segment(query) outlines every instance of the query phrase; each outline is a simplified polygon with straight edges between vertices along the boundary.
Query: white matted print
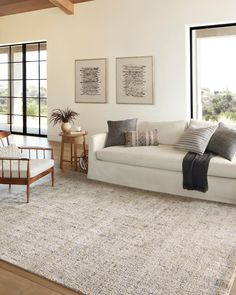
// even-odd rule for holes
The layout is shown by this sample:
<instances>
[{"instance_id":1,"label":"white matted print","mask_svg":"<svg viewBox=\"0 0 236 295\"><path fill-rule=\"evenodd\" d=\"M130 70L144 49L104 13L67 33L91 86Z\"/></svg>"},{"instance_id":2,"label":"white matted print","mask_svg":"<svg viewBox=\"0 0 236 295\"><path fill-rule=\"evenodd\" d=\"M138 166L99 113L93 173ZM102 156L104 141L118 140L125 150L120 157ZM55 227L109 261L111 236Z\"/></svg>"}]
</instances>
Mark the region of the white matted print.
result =
<instances>
[{"instance_id":1,"label":"white matted print","mask_svg":"<svg viewBox=\"0 0 236 295\"><path fill-rule=\"evenodd\" d=\"M106 90L106 59L104 58L102 59L83 59L75 61L75 102L84 103L107 103Z\"/></svg>"},{"instance_id":2,"label":"white matted print","mask_svg":"<svg viewBox=\"0 0 236 295\"><path fill-rule=\"evenodd\" d=\"M116 61L116 84L117 104L153 104L153 56L147 56L145 57L131 57L117 58Z\"/></svg>"}]
</instances>

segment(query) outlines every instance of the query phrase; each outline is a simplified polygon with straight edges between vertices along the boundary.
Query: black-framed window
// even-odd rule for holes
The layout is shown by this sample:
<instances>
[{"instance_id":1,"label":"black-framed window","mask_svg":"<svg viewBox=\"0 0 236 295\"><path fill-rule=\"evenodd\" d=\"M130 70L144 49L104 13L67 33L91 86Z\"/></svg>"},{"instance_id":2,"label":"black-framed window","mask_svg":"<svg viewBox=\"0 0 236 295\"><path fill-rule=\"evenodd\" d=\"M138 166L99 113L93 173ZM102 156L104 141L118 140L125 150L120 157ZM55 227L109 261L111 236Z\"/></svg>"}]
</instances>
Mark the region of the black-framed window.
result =
<instances>
[{"instance_id":1,"label":"black-framed window","mask_svg":"<svg viewBox=\"0 0 236 295\"><path fill-rule=\"evenodd\" d=\"M191 118L202 119L212 121L222 121L231 124L236 124L236 77L235 73L236 63L236 23L231 23L229 24L223 24L204 26L190 27L190 71L191 75L190 79L191 97Z\"/></svg>"},{"instance_id":2,"label":"black-framed window","mask_svg":"<svg viewBox=\"0 0 236 295\"><path fill-rule=\"evenodd\" d=\"M11 131L12 133L28 135L45 136L47 135L47 46L45 41L43 42L38 42L0 46L0 129Z\"/></svg>"}]
</instances>

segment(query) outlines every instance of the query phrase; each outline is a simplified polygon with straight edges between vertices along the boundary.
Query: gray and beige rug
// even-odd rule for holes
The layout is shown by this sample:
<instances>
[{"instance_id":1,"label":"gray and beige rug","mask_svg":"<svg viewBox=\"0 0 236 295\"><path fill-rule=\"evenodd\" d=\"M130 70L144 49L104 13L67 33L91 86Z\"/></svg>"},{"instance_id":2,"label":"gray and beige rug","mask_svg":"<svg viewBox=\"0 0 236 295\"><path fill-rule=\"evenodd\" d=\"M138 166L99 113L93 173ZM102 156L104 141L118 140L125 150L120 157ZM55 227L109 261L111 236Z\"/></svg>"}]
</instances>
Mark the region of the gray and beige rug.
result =
<instances>
[{"instance_id":1,"label":"gray and beige rug","mask_svg":"<svg viewBox=\"0 0 236 295\"><path fill-rule=\"evenodd\" d=\"M0 192L0 258L35 273L89 295L173 295L229 294L229 290L232 283L236 264L236 206L192 200L105 184L86 180L86 176L76 173L70 173L66 176L57 178L56 186L52 189L49 184L40 184L32 189L31 200L28 205L24 203L25 199L24 193L16 193L8 194L6 190Z\"/></svg>"}]
</instances>

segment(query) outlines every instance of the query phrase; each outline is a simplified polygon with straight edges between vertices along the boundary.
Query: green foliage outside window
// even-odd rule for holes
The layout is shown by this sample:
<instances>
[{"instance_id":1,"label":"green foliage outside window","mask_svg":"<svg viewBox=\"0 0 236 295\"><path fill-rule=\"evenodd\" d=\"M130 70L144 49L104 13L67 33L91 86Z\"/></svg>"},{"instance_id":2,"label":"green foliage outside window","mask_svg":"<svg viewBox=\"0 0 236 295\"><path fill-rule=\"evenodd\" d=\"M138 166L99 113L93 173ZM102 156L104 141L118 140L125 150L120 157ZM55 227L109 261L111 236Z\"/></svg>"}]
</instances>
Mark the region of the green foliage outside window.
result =
<instances>
[{"instance_id":1,"label":"green foliage outside window","mask_svg":"<svg viewBox=\"0 0 236 295\"><path fill-rule=\"evenodd\" d=\"M227 90L219 92L215 92L214 94L210 93L210 89L202 89L202 101L203 115L203 119L209 121L213 121L217 122L222 121L226 121L234 123L236 123L236 94L233 93Z\"/></svg>"},{"instance_id":2,"label":"green foliage outside window","mask_svg":"<svg viewBox=\"0 0 236 295\"><path fill-rule=\"evenodd\" d=\"M3 98L0 98L0 114L7 114L7 109L8 111L7 104L7 99Z\"/></svg>"},{"instance_id":3,"label":"green foliage outside window","mask_svg":"<svg viewBox=\"0 0 236 295\"><path fill-rule=\"evenodd\" d=\"M32 97L33 98L27 99L27 116L39 116L39 99L37 98L38 94L38 90L35 86L31 85L28 89L27 94L28 97ZM7 98L3 98L8 95L8 89L2 88L0 88L0 114L4 115L8 113L8 111ZM47 95L47 91L45 87L41 86L40 89L40 95L41 97L45 97L45 99L41 99L40 110L41 116L47 116L47 101L46 97Z\"/></svg>"}]
</instances>

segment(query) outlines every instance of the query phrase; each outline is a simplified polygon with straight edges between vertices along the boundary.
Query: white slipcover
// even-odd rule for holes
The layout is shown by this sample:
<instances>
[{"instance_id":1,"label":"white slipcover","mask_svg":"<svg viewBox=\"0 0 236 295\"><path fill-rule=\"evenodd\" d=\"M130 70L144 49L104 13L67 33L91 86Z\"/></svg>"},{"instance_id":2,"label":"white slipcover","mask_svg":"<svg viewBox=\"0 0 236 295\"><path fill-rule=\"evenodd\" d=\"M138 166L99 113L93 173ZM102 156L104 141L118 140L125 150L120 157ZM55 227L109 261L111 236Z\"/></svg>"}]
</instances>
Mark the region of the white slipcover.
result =
<instances>
[{"instance_id":1,"label":"white slipcover","mask_svg":"<svg viewBox=\"0 0 236 295\"><path fill-rule=\"evenodd\" d=\"M88 178L101 181L143 189L160 192L178 195L193 198L216 201L233 204L236 204L236 194L235 159L231 163L223 158L217 157L213 159L209 169L209 174L220 175L225 175L225 177L213 176L209 175L208 178L209 189L205 194L198 191L192 191L183 189L182 184L183 178L182 171L166 170L167 165L180 169L181 157L177 160L175 151L171 156L170 152L173 151L169 146L160 145L158 148L159 154L156 156L161 160L161 156L168 157L169 161L165 161L165 169L138 166L137 164L141 165L141 162L137 163L136 161L143 161L143 166L145 161L151 165L155 165L152 162L154 158L150 156L150 159L142 157L141 153L147 153L147 150L138 149L135 158L132 157L133 164L113 162L116 160L123 161L125 157L127 161L129 151L122 147L107 148L106 154L101 152L104 148L107 136L107 133L94 135L90 137L89 148L89 161ZM164 161L159 161L160 168L161 162L164 166ZM106 161L111 157L112 162ZM103 160L98 159L98 157L103 157ZM149 150L151 154L153 146ZM178 151L183 156L183 152ZM155 157L155 162L157 162Z\"/></svg>"},{"instance_id":2,"label":"white slipcover","mask_svg":"<svg viewBox=\"0 0 236 295\"><path fill-rule=\"evenodd\" d=\"M172 146L168 145L160 145L158 146L149 146L133 147L115 146L102 149L96 152L97 159L103 161L137 166L167 170L182 172L182 165L183 159L187 152L176 149ZM219 156L215 156L210 162L208 173L208 175L222 177L236 178L236 156L231 162Z\"/></svg>"}]
</instances>

